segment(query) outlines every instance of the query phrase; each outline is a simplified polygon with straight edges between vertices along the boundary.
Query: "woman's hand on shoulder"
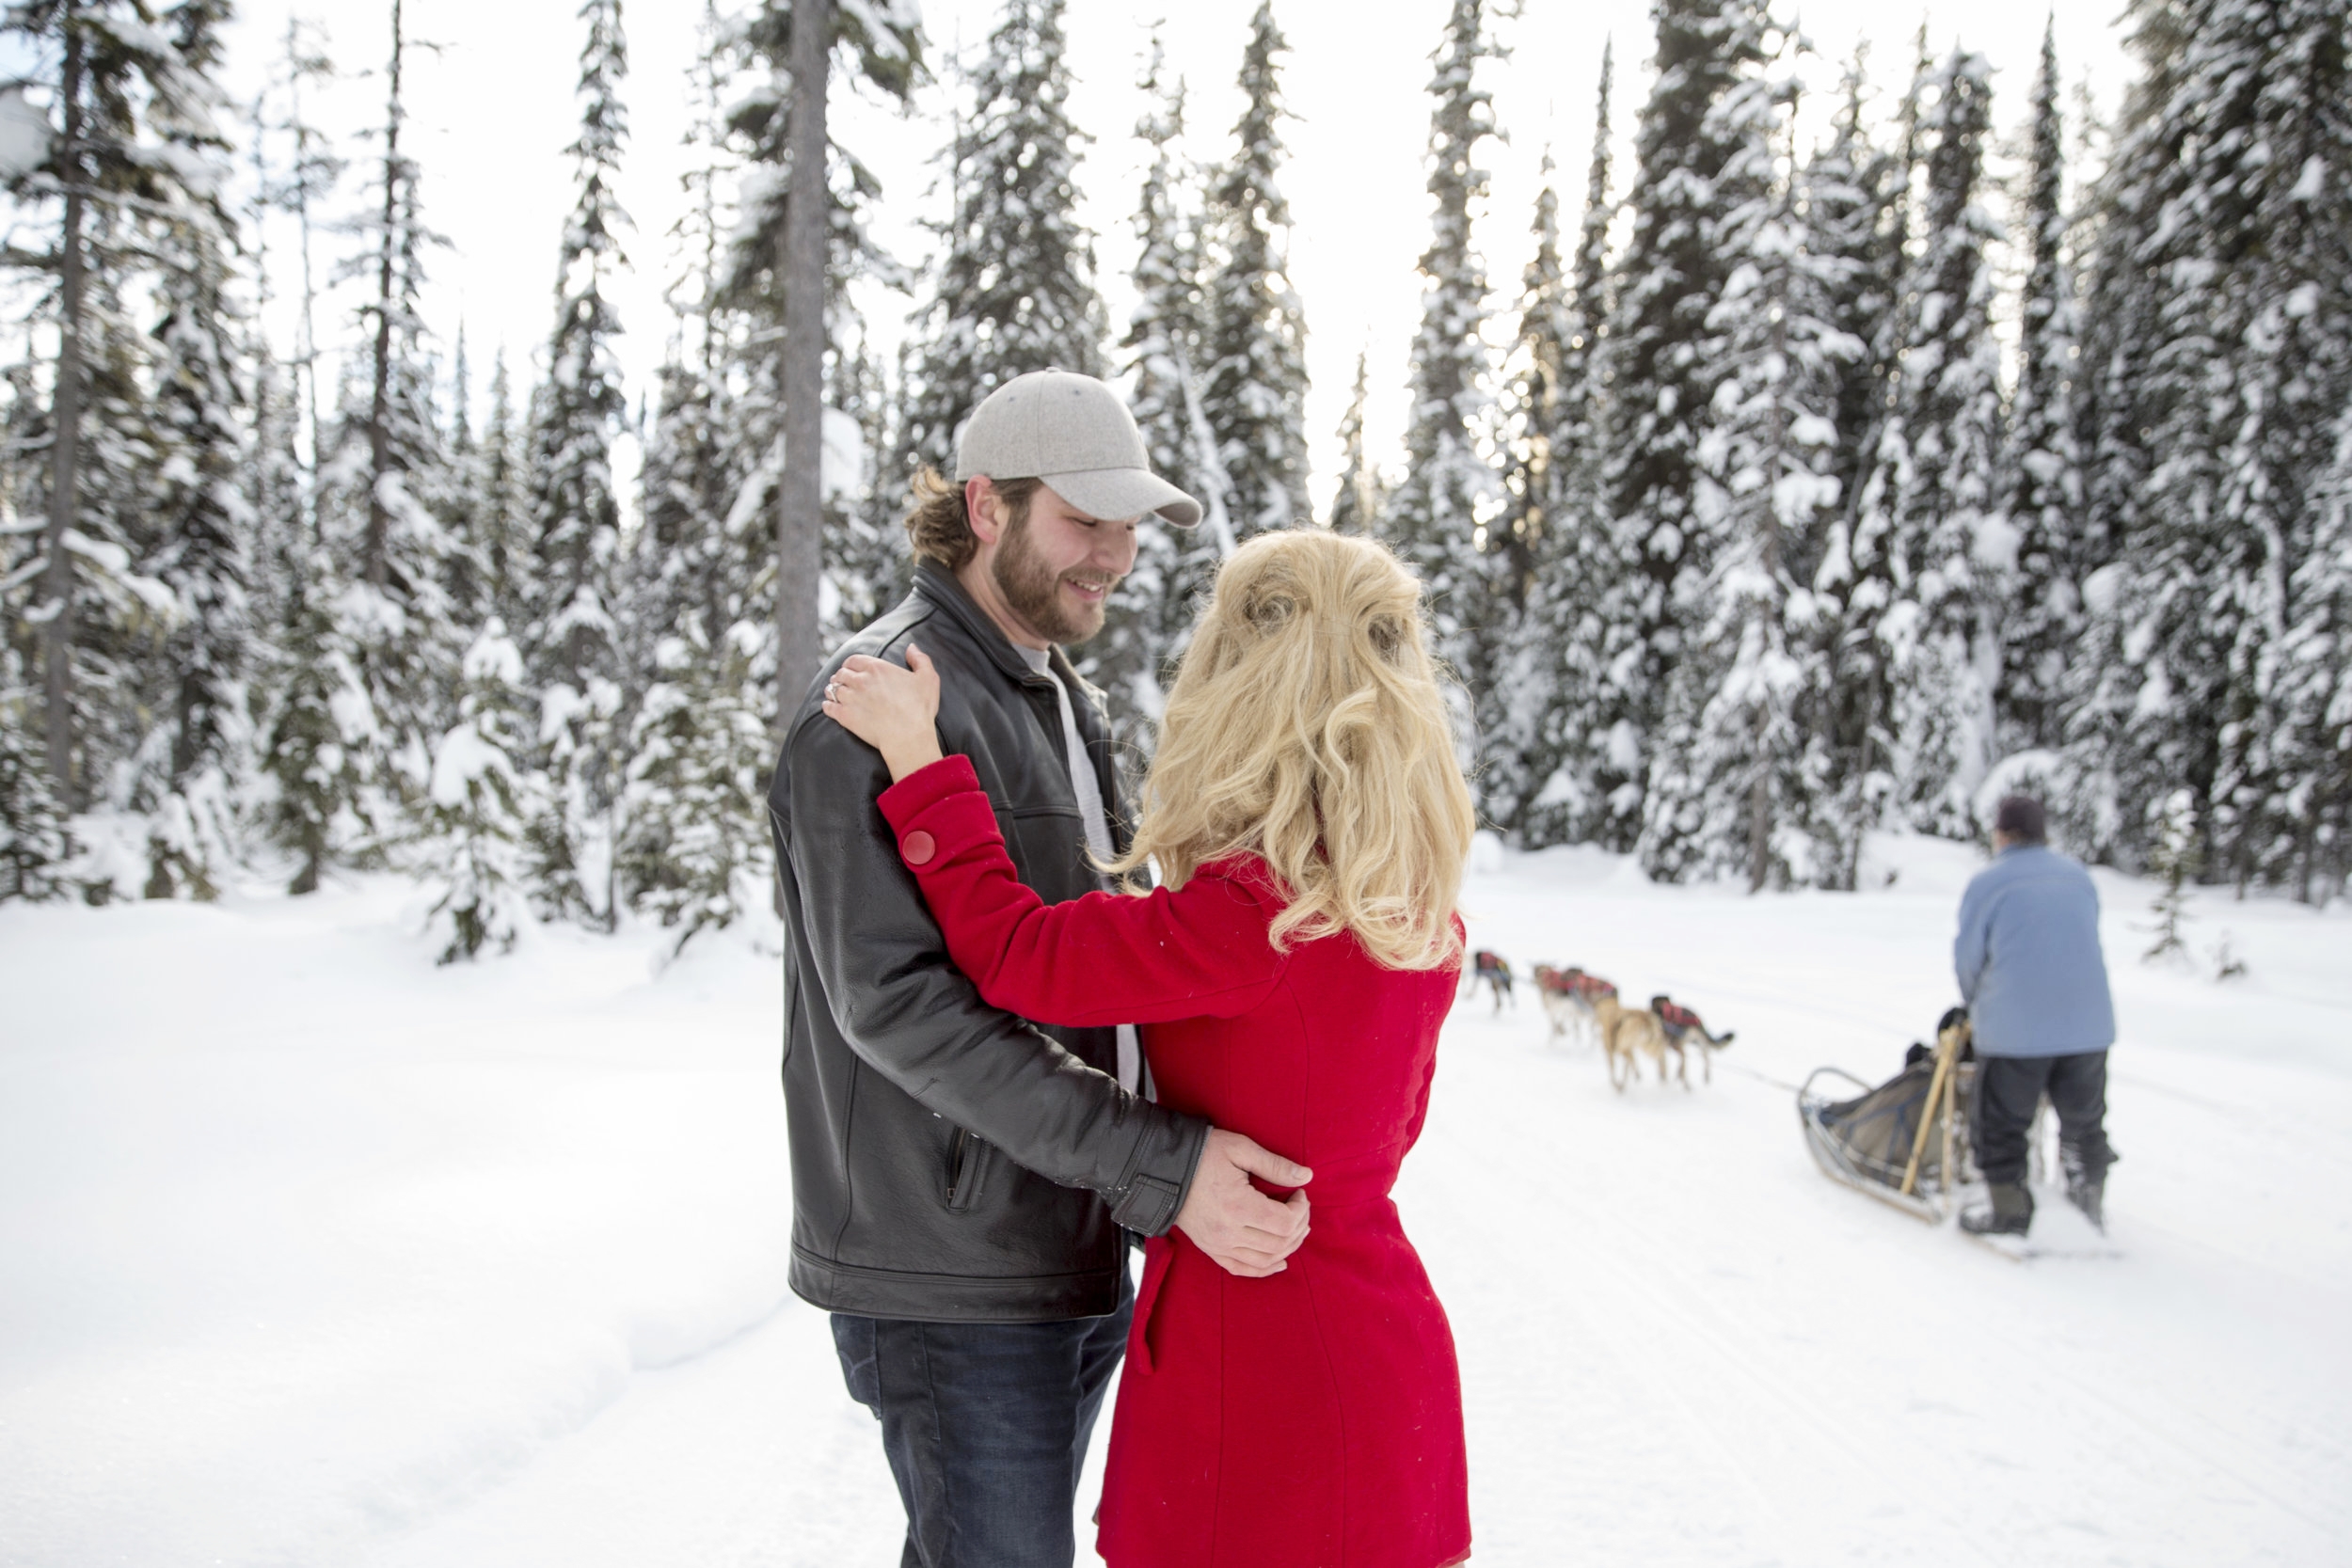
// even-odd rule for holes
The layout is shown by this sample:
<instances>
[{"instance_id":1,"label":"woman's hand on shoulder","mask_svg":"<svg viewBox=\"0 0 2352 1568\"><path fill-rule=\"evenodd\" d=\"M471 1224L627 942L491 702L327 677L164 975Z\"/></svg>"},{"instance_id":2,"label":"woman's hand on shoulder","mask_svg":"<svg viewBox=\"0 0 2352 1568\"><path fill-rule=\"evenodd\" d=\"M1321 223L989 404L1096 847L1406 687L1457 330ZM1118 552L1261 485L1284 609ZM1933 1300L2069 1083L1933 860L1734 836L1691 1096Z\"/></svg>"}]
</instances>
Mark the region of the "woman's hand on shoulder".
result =
<instances>
[{"instance_id":1,"label":"woman's hand on shoulder","mask_svg":"<svg viewBox=\"0 0 2352 1568\"><path fill-rule=\"evenodd\" d=\"M940 701L940 681L937 667L929 656L910 642L906 669L868 655L851 656L827 685L822 706L825 714L881 752L895 783L943 757L935 728Z\"/></svg>"}]
</instances>

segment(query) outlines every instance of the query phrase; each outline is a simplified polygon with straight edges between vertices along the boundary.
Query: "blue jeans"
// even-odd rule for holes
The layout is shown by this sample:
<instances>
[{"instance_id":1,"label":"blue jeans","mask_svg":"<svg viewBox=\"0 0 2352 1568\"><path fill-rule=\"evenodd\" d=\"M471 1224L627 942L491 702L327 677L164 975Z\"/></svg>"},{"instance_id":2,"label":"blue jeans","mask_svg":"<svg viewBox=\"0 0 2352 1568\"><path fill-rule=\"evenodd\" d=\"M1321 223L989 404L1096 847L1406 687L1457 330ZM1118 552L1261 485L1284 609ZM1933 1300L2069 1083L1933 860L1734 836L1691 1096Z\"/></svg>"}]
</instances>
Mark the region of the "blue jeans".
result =
<instances>
[{"instance_id":1,"label":"blue jeans","mask_svg":"<svg viewBox=\"0 0 2352 1568\"><path fill-rule=\"evenodd\" d=\"M1073 1519L1080 1476L1097 1414L1123 1349L1132 1312L1132 1288L1122 1283L1120 1307L1105 1317L1037 1323L942 1323L834 1314L831 1322L849 1392L880 1418L885 1450L910 1522L899 1568L1070 1568L1075 1554Z\"/></svg>"}]
</instances>

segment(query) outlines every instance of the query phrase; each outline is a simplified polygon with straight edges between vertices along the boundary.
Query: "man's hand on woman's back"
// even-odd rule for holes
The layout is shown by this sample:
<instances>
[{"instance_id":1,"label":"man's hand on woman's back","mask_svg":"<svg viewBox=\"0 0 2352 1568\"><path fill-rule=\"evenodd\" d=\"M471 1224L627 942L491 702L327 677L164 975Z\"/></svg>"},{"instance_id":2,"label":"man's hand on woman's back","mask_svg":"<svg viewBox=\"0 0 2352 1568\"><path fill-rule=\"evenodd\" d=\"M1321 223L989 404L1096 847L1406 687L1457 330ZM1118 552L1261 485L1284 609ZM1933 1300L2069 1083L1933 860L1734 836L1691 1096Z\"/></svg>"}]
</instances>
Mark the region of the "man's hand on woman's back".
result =
<instances>
[{"instance_id":1,"label":"man's hand on woman's back","mask_svg":"<svg viewBox=\"0 0 2352 1568\"><path fill-rule=\"evenodd\" d=\"M1252 1175L1275 1186L1300 1188L1311 1179L1311 1170L1267 1150L1241 1133L1212 1128L1174 1227L1228 1272L1246 1277L1263 1277L1283 1271L1288 1256L1305 1241L1309 1229L1310 1203L1303 1190L1279 1202L1256 1189L1248 1180Z\"/></svg>"}]
</instances>

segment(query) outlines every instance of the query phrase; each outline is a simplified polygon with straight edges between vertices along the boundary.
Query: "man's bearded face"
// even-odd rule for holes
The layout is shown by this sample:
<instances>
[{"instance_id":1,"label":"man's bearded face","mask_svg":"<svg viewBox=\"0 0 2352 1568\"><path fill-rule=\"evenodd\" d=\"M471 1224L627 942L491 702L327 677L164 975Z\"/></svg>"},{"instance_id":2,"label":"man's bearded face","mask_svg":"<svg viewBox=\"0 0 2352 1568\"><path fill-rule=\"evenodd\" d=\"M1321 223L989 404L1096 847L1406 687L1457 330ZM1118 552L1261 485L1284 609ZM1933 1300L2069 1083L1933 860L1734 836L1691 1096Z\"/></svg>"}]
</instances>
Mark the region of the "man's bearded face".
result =
<instances>
[{"instance_id":1,"label":"man's bearded face","mask_svg":"<svg viewBox=\"0 0 2352 1568\"><path fill-rule=\"evenodd\" d=\"M1066 645L1083 642L1100 631L1104 623L1108 594L1124 574L1109 570L1101 561L1089 538L1073 541L1083 548L1066 564L1051 559L1031 523L1037 508L1061 504L1050 492L1039 491L1028 510L1007 529L993 556L993 570L997 587L1013 611L1037 634L1054 643Z\"/></svg>"}]
</instances>

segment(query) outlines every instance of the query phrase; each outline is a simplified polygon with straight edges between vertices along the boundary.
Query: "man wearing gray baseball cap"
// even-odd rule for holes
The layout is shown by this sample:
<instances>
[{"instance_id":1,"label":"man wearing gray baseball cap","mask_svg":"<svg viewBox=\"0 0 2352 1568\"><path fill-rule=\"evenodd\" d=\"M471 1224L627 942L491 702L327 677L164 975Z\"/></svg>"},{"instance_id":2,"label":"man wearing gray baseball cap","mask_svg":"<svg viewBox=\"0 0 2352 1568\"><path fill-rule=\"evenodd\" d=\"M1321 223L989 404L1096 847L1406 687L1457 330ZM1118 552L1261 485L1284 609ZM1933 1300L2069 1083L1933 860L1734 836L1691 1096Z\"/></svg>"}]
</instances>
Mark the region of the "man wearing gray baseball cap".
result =
<instances>
[{"instance_id":1,"label":"man wearing gray baseball cap","mask_svg":"<svg viewBox=\"0 0 2352 1568\"><path fill-rule=\"evenodd\" d=\"M769 798L788 930L784 1079L793 1180L792 1289L830 1313L849 1391L875 1413L909 1519L901 1568L1034 1568L1073 1561L1075 1489L1095 1418L1126 1340L1131 1307L1126 1238L1178 1229L1232 1272L1272 1274L1305 1237L1305 1207L1278 1204L1250 1184L1298 1187L1309 1173L1249 1140L1152 1102L1132 1028L1049 1028L989 1008L953 964L875 800L891 781L879 753L820 713L825 687L852 654L904 662L917 644L940 668L942 747L973 759L1023 879L1051 903L1103 886L1093 865L1125 848L1128 832L1102 694L1079 678L1060 649L1101 629L1109 594L1134 563L1142 518L1195 526L1200 503L1152 471L1145 444L1120 398L1094 377L1046 370L1004 382L973 412L959 438L954 483L929 467L914 476L907 530L917 565L909 597L834 651L789 724Z\"/></svg>"}]
</instances>

